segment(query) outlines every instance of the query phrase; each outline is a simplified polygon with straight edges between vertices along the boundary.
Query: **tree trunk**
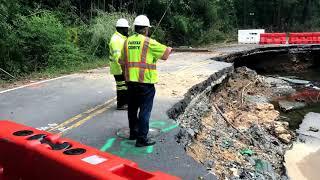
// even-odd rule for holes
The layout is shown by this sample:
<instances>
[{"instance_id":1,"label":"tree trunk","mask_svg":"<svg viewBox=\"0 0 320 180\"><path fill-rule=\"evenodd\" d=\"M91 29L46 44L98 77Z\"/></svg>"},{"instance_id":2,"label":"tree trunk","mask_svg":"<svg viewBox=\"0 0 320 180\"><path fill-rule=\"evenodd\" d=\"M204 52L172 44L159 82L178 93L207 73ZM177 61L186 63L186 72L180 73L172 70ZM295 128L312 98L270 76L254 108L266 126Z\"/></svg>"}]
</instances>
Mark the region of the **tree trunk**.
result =
<instances>
[{"instance_id":1,"label":"tree trunk","mask_svg":"<svg viewBox=\"0 0 320 180\"><path fill-rule=\"evenodd\" d=\"M145 1L143 0L142 1L143 6L142 10L142 14L144 14L145 5Z\"/></svg>"},{"instance_id":2,"label":"tree trunk","mask_svg":"<svg viewBox=\"0 0 320 180\"><path fill-rule=\"evenodd\" d=\"M274 0L273 3L273 7L275 7L275 9L273 11L273 18L272 27L273 25L272 29L275 29L273 28L277 26L277 18L278 10L277 12L278 8L276 8L277 6L277 0Z\"/></svg>"},{"instance_id":3,"label":"tree trunk","mask_svg":"<svg viewBox=\"0 0 320 180\"><path fill-rule=\"evenodd\" d=\"M90 0L90 22L92 20L93 12L93 5L92 0Z\"/></svg>"},{"instance_id":4,"label":"tree trunk","mask_svg":"<svg viewBox=\"0 0 320 180\"><path fill-rule=\"evenodd\" d=\"M307 21L309 17L310 5L310 0L305 0L304 2L304 6L302 16L302 24L306 24Z\"/></svg>"},{"instance_id":5,"label":"tree trunk","mask_svg":"<svg viewBox=\"0 0 320 180\"><path fill-rule=\"evenodd\" d=\"M282 7L281 9L282 4L282 0L278 0L278 5L277 12L278 10L277 15L277 24L278 30L281 30L282 29L281 24L281 11Z\"/></svg>"},{"instance_id":6,"label":"tree trunk","mask_svg":"<svg viewBox=\"0 0 320 180\"><path fill-rule=\"evenodd\" d=\"M247 28L247 0L243 0L243 19L244 27Z\"/></svg>"},{"instance_id":7,"label":"tree trunk","mask_svg":"<svg viewBox=\"0 0 320 180\"><path fill-rule=\"evenodd\" d=\"M266 11L267 5L266 0L264 0L263 3L263 18L264 16L262 23L265 25L267 24L267 18L266 17L268 17Z\"/></svg>"},{"instance_id":8,"label":"tree trunk","mask_svg":"<svg viewBox=\"0 0 320 180\"><path fill-rule=\"evenodd\" d=\"M81 0L79 0L79 16L81 20L82 16L81 11L82 11Z\"/></svg>"},{"instance_id":9,"label":"tree trunk","mask_svg":"<svg viewBox=\"0 0 320 180\"><path fill-rule=\"evenodd\" d=\"M135 0L133 0L132 13L136 13L135 12L136 5Z\"/></svg>"}]
</instances>

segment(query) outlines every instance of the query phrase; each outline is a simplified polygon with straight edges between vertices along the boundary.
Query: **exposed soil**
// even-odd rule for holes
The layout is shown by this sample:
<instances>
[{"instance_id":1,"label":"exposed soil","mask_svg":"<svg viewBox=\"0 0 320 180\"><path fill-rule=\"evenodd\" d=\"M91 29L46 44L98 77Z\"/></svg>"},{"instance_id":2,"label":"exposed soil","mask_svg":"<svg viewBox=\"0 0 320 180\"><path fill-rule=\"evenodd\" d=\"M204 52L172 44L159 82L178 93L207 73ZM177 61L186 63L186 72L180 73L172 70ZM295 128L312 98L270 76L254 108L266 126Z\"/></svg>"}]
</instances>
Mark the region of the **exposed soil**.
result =
<instances>
[{"instance_id":1,"label":"exposed soil","mask_svg":"<svg viewBox=\"0 0 320 180\"><path fill-rule=\"evenodd\" d=\"M178 56L172 55L168 61L171 62L159 61L158 67L160 67L159 72L159 83L156 84L157 96L183 98L184 96L191 87L196 84L204 81L210 77L214 70L205 68L207 66L211 63L215 63L209 58L221 55L220 53L212 52L207 52L205 53L183 53ZM181 64L181 61L178 60L184 58L186 64ZM176 71L168 71L173 68L176 68ZM193 61L188 62L189 59L193 59ZM219 66L220 63L216 65Z\"/></svg>"},{"instance_id":2,"label":"exposed soil","mask_svg":"<svg viewBox=\"0 0 320 180\"><path fill-rule=\"evenodd\" d=\"M212 94L207 107L203 106L203 115L197 120L193 114L200 113L188 108L178 120L184 128L178 135L178 142L186 144L187 153L195 159L208 167L215 174L221 179L229 178L230 179L286 179L283 162L285 151L289 148L291 143L294 138L294 134L289 130L287 122L279 121L280 114L269 102L281 96L286 95L287 91L280 88L292 89L286 82L279 80L275 81L259 75L254 71L244 68L238 68L224 84ZM194 109L201 109L198 102Z\"/></svg>"}]
</instances>

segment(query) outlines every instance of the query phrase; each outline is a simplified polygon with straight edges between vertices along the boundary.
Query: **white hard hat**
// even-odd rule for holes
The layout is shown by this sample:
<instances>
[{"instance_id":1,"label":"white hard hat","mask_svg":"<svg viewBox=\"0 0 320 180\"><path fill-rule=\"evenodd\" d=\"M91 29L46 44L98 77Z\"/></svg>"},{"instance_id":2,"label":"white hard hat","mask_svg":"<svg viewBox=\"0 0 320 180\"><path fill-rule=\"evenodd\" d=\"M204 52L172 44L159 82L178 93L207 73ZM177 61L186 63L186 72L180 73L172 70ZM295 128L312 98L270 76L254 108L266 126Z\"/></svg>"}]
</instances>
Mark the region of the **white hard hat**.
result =
<instances>
[{"instance_id":1,"label":"white hard hat","mask_svg":"<svg viewBox=\"0 0 320 180\"><path fill-rule=\"evenodd\" d=\"M136 26L142 26L151 27L149 19L148 20L147 16L143 15L140 15L136 17L133 24Z\"/></svg>"},{"instance_id":2,"label":"white hard hat","mask_svg":"<svg viewBox=\"0 0 320 180\"><path fill-rule=\"evenodd\" d=\"M128 21L126 19L122 18L118 20L116 24L116 27L124 27L129 28L130 27Z\"/></svg>"}]
</instances>

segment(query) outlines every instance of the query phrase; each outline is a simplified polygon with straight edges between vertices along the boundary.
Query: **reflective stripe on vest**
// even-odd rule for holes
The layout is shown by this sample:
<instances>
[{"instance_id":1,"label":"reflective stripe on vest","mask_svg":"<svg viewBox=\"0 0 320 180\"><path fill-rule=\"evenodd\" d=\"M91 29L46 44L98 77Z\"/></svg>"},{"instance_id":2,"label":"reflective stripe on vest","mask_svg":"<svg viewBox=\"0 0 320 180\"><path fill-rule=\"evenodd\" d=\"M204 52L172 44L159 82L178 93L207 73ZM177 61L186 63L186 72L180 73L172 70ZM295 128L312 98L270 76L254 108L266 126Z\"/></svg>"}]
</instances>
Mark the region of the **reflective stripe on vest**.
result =
<instances>
[{"instance_id":1,"label":"reflective stripe on vest","mask_svg":"<svg viewBox=\"0 0 320 180\"><path fill-rule=\"evenodd\" d=\"M134 68L140 68L148 70L156 70L156 66L157 68L156 64L150 64L138 62L131 62L125 63L121 61L119 61L119 64L124 65L126 64L127 66L125 67Z\"/></svg>"},{"instance_id":2,"label":"reflective stripe on vest","mask_svg":"<svg viewBox=\"0 0 320 180\"><path fill-rule=\"evenodd\" d=\"M137 68L139 69L139 73L138 82L142 83L146 83L144 82L145 72L147 70L156 70L156 64L153 64L147 63L147 56L149 48L150 38L146 37L144 40L141 53L140 55L140 59L138 62L134 61L135 62L129 62L128 43L128 41L125 42L124 49L125 47L124 55L125 63L124 61L125 71L125 75L126 81L130 81L130 68ZM132 61L134 60L129 60ZM130 58L132 58L131 56Z\"/></svg>"},{"instance_id":3,"label":"reflective stripe on vest","mask_svg":"<svg viewBox=\"0 0 320 180\"><path fill-rule=\"evenodd\" d=\"M143 47L141 55L141 65L144 64L146 64L147 59L147 55L150 39L147 37L146 37L143 44ZM144 81L145 68L140 67L139 80L139 82L143 83Z\"/></svg>"},{"instance_id":4,"label":"reflective stripe on vest","mask_svg":"<svg viewBox=\"0 0 320 180\"><path fill-rule=\"evenodd\" d=\"M139 68L143 69L156 70L156 65L154 64L150 64L139 62L129 62L128 65L129 68Z\"/></svg>"}]
</instances>

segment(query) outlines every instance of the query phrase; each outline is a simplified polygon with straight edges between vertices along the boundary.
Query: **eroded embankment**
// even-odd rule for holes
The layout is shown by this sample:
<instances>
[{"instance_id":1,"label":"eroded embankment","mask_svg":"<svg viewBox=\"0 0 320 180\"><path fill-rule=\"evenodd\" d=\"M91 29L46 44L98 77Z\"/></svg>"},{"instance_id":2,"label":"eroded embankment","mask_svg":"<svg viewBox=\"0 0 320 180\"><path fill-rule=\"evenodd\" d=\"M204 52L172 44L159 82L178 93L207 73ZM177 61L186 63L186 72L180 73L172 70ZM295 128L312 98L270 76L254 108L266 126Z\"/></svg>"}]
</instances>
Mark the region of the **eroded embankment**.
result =
<instances>
[{"instance_id":1,"label":"eroded embankment","mask_svg":"<svg viewBox=\"0 0 320 180\"><path fill-rule=\"evenodd\" d=\"M185 111L186 107L191 105L191 100L196 99L201 97L201 94L205 94L204 90L211 91L218 87L216 86L222 84L217 81L221 78L224 79L233 72L234 67L240 67L245 66L252 69L256 70L259 74L261 73L265 74L267 72L271 73L284 72L298 72L291 68L297 67L300 73L313 66L320 67L320 61L316 60L320 58L320 45L293 45L291 46L279 46L261 47L247 50L237 51L233 53L226 53L226 55L218 56L213 57L212 60L225 62L234 63L233 67L226 68L219 71L213 74L206 80L201 83L195 85L191 88L188 91L184 96L184 99L179 102L172 107L168 112L169 117L175 119ZM285 56L284 61L280 61L278 60ZM225 76L225 78L221 77Z\"/></svg>"},{"instance_id":2,"label":"eroded embankment","mask_svg":"<svg viewBox=\"0 0 320 180\"><path fill-rule=\"evenodd\" d=\"M168 113L171 118L175 118L180 124L182 128L181 132L177 135L177 141L185 145L187 153L195 159L206 166L221 179L227 178L232 179L287 179L283 162L285 153L290 147L296 135L288 129L289 124L281 120L280 114L270 102L295 92L295 89L287 82L278 78L265 77L247 68L241 68L234 70L229 68L211 76L208 80L200 84L196 85L186 94L185 98L174 106ZM285 54L291 52L296 52L290 55L290 60L282 61L283 65L278 67L285 67L292 65L301 71L311 67L315 65L314 58L295 58L302 53L309 53L310 48L314 48L317 53L318 47L309 46L301 48L304 51L299 51L299 47L286 47L257 49L234 54L214 59L217 60L224 60L230 62L236 62L236 66L243 65L247 63L252 67L258 69L258 72L264 72L251 62L258 60L264 50L268 53L268 59L272 59L272 52L274 55ZM298 66L302 62L307 62L302 66ZM273 67L275 63L281 63L274 61ZM248 57L251 55L256 57Z\"/></svg>"}]
</instances>

